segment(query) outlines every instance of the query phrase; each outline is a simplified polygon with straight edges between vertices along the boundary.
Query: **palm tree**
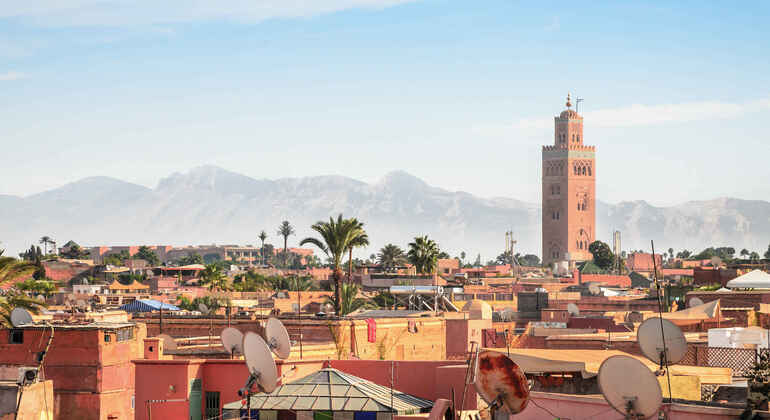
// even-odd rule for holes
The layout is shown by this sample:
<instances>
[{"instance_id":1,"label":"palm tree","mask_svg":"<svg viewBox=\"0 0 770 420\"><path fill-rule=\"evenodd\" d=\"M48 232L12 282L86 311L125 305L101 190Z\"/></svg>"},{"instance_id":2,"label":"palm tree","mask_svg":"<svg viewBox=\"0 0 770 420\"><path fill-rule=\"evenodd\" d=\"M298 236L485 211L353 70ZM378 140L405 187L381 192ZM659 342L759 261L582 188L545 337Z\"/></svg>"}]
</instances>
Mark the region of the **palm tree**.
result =
<instances>
[{"instance_id":1,"label":"palm tree","mask_svg":"<svg viewBox=\"0 0 770 420\"><path fill-rule=\"evenodd\" d=\"M399 246L392 244L388 244L380 249L377 259L378 263L384 268L386 272L392 270L396 267L403 264L407 259L404 252Z\"/></svg>"},{"instance_id":2,"label":"palm tree","mask_svg":"<svg viewBox=\"0 0 770 420\"><path fill-rule=\"evenodd\" d=\"M37 264L32 261L25 261L10 257L2 257L0 252L0 285L6 284L14 281L14 280L29 276L33 274L37 268Z\"/></svg>"},{"instance_id":3,"label":"palm tree","mask_svg":"<svg viewBox=\"0 0 770 420\"><path fill-rule=\"evenodd\" d=\"M40 307L44 307L45 303L12 289L0 297L0 323L6 327L11 327L10 316L12 310L17 307L25 309L33 313L39 313ZM34 262L19 260L11 257L2 257L3 250L0 250L0 285L6 284L25 277L31 276L37 268L37 264Z\"/></svg>"},{"instance_id":4,"label":"palm tree","mask_svg":"<svg viewBox=\"0 0 770 420\"><path fill-rule=\"evenodd\" d=\"M210 291L216 290L225 291L229 289L229 286L227 276L223 273L218 265L214 264L209 264L200 272L201 285L208 285Z\"/></svg>"},{"instance_id":5,"label":"palm tree","mask_svg":"<svg viewBox=\"0 0 770 420\"><path fill-rule=\"evenodd\" d=\"M48 255L48 251L47 247L49 243L53 243L53 239L51 237L47 236L44 236L40 238L39 243L44 245L44 256L47 255Z\"/></svg>"},{"instance_id":6,"label":"palm tree","mask_svg":"<svg viewBox=\"0 0 770 420\"><path fill-rule=\"evenodd\" d=\"M46 306L45 302L36 299L14 289L10 289L5 295L0 296L0 325L9 328L13 327L11 320L11 314L14 308L22 308L34 314L38 314L41 308Z\"/></svg>"},{"instance_id":7,"label":"palm tree","mask_svg":"<svg viewBox=\"0 0 770 420\"><path fill-rule=\"evenodd\" d=\"M350 219L351 223L355 224L356 228L364 233L356 238L350 243L348 248L349 256L349 263L348 282L352 282L352 269L353 263L352 252L353 248L358 247L364 247L369 245L368 235L365 232L363 228L363 223L354 218Z\"/></svg>"},{"instance_id":8,"label":"palm tree","mask_svg":"<svg viewBox=\"0 0 770 420\"><path fill-rule=\"evenodd\" d=\"M407 256L410 262L414 264L419 274L433 274L436 268L439 254L440 253L438 245L426 236L416 237L415 238L414 242L409 243L409 249Z\"/></svg>"},{"instance_id":9,"label":"palm tree","mask_svg":"<svg viewBox=\"0 0 770 420\"><path fill-rule=\"evenodd\" d=\"M338 315L343 316L356 311L356 310L370 308L375 308L378 306L368 298L357 297L359 290L358 285L349 283L341 284L341 289L340 293L341 301L340 305L336 305L338 301L336 296L327 298L327 303L331 304L336 308L340 308L337 311Z\"/></svg>"},{"instance_id":10,"label":"palm tree","mask_svg":"<svg viewBox=\"0 0 770 420\"><path fill-rule=\"evenodd\" d=\"M366 237L366 233L362 228L362 224L355 219L344 219L340 213L337 219L330 217L329 222L319 221L312 225L311 229L317 232L321 237L321 239L309 237L302 240L299 245L311 244L314 245L324 252L330 259L333 271L332 275L334 280L335 296L334 300L335 304L335 310L339 315L341 307L336 305L342 302L341 298L342 280L343 275L341 267L342 259L346 251L360 241L360 237Z\"/></svg>"},{"instance_id":11,"label":"palm tree","mask_svg":"<svg viewBox=\"0 0 770 420\"><path fill-rule=\"evenodd\" d=\"M261 264L263 267L265 263L264 248L264 243L268 236L264 230L262 230L258 236L261 242L261 247L260 254L262 258Z\"/></svg>"},{"instance_id":12,"label":"palm tree","mask_svg":"<svg viewBox=\"0 0 770 420\"><path fill-rule=\"evenodd\" d=\"M466 257L466 253L465 251L461 251L460 255L461 261L461 266L464 266L464 261Z\"/></svg>"},{"instance_id":13,"label":"palm tree","mask_svg":"<svg viewBox=\"0 0 770 420\"><path fill-rule=\"evenodd\" d=\"M283 221L279 226L277 234L284 237L284 250L283 248L284 255L284 267L286 264L287 257L288 253L287 242L289 236L295 233L294 229L288 221Z\"/></svg>"}]
</instances>

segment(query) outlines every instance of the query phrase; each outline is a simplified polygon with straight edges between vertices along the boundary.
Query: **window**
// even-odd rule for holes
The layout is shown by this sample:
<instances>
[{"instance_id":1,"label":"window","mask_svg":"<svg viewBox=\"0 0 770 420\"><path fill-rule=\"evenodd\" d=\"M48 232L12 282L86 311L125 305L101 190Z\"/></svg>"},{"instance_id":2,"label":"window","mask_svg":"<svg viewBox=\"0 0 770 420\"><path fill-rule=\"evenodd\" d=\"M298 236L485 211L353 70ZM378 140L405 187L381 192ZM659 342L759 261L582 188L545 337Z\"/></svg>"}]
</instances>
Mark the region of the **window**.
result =
<instances>
[{"instance_id":1,"label":"window","mask_svg":"<svg viewBox=\"0 0 770 420\"><path fill-rule=\"evenodd\" d=\"M104 335L104 342L111 342L111 338L110 334L106 333Z\"/></svg>"},{"instance_id":2,"label":"window","mask_svg":"<svg viewBox=\"0 0 770 420\"><path fill-rule=\"evenodd\" d=\"M10 344L23 344L23 330L17 329L12 329L10 332L9 336L9 340Z\"/></svg>"},{"instance_id":3,"label":"window","mask_svg":"<svg viewBox=\"0 0 770 420\"><path fill-rule=\"evenodd\" d=\"M582 169L582 175L586 175L586 169L584 166Z\"/></svg>"},{"instance_id":4,"label":"window","mask_svg":"<svg viewBox=\"0 0 770 420\"><path fill-rule=\"evenodd\" d=\"M572 141L574 144L575 140L575 134L573 134L572 137Z\"/></svg>"},{"instance_id":5,"label":"window","mask_svg":"<svg viewBox=\"0 0 770 420\"><path fill-rule=\"evenodd\" d=\"M133 332L133 327L129 327L127 328L123 328L118 330L117 333L117 342L133 340L134 336Z\"/></svg>"},{"instance_id":6,"label":"window","mask_svg":"<svg viewBox=\"0 0 770 420\"><path fill-rule=\"evenodd\" d=\"M580 137L578 134L577 139L578 144L580 141Z\"/></svg>"},{"instance_id":7,"label":"window","mask_svg":"<svg viewBox=\"0 0 770 420\"><path fill-rule=\"evenodd\" d=\"M588 170L588 176L591 176L591 168L589 165Z\"/></svg>"}]
</instances>

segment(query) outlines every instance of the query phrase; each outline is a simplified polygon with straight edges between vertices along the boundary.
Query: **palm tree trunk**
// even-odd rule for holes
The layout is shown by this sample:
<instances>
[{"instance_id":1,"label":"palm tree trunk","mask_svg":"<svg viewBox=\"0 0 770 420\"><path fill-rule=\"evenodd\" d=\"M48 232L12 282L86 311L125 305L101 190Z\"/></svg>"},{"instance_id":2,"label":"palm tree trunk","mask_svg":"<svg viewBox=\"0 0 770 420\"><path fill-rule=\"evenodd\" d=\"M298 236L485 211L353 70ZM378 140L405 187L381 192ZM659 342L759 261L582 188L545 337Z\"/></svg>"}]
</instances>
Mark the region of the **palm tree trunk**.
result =
<instances>
[{"instance_id":1,"label":"palm tree trunk","mask_svg":"<svg viewBox=\"0 0 770 420\"><path fill-rule=\"evenodd\" d=\"M288 255L287 244L287 240L288 236L284 236L284 251L283 249L284 255L284 268L288 267L287 266L287 259Z\"/></svg>"},{"instance_id":2,"label":"palm tree trunk","mask_svg":"<svg viewBox=\"0 0 770 420\"><path fill-rule=\"evenodd\" d=\"M348 277L348 283L352 283L352 248L353 247L349 248L349 258Z\"/></svg>"},{"instance_id":3,"label":"palm tree trunk","mask_svg":"<svg viewBox=\"0 0 770 420\"><path fill-rule=\"evenodd\" d=\"M335 285L335 291L334 289L335 297L335 315L340 316L341 308L341 298L342 280L343 272L338 266L334 268L333 274L333 278Z\"/></svg>"}]
</instances>

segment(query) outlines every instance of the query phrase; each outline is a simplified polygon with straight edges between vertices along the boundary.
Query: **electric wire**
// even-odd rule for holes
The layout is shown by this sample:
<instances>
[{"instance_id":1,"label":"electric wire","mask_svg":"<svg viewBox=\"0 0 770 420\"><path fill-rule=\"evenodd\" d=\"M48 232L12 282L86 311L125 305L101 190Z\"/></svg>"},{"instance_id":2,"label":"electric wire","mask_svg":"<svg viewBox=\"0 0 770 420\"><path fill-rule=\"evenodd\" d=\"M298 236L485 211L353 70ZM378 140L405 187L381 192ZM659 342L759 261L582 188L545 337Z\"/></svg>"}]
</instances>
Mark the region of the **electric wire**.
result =
<instances>
[{"instance_id":1,"label":"electric wire","mask_svg":"<svg viewBox=\"0 0 770 420\"><path fill-rule=\"evenodd\" d=\"M535 399L530 398L529 402L531 402L537 407L546 412L553 417L557 419L564 420L572 420L568 417L561 417L556 415L552 412L546 408L538 404Z\"/></svg>"}]
</instances>

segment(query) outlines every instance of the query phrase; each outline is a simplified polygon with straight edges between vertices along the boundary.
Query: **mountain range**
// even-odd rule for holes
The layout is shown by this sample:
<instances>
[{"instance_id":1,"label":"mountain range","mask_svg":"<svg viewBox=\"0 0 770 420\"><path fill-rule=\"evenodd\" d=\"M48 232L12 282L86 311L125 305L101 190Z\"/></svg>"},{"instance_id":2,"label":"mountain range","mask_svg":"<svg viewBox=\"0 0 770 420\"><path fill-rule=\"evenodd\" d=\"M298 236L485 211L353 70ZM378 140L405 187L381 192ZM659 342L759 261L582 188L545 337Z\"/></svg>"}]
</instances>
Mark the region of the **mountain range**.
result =
<instances>
[{"instance_id":1,"label":"mountain range","mask_svg":"<svg viewBox=\"0 0 770 420\"><path fill-rule=\"evenodd\" d=\"M0 244L13 256L44 235L53 236L60 246L72 238L82 246L140 244L256 244L259 231L263 229L270 235L267 242L282 246L282 239L275 233L281 220L290 220L297 234L289 238L289 246L296 246L300 239L312 234L310 224L337 214L358 217L364 224L373 246L359 253L364 257L390 242L405 247L414 236L427 234L454 257L464 250L470 260L480 253L483 260L493 259L504 250L504 231L512 229L518 242L517 251L540 254L540 205L508 198L481 198L465 192L454 192L430 186L420 179L402 171L390 172L377 182L370 184L342 176L321 176L270 180L253 178L212 166L204 166L163 178L154 189L107 177L89 177L52 190L24 197L0 195ZM610 243L614 229L622 231L623 249L649 249L649 239L655 239L656 249L699 250L708 246L731 246L764 252L770 240L770 202L719 198L707 201L693 201L670 207L655 207L643 201L623 202L615 205L597 201L597 238Z\"/></svg>"}]
</instances>

